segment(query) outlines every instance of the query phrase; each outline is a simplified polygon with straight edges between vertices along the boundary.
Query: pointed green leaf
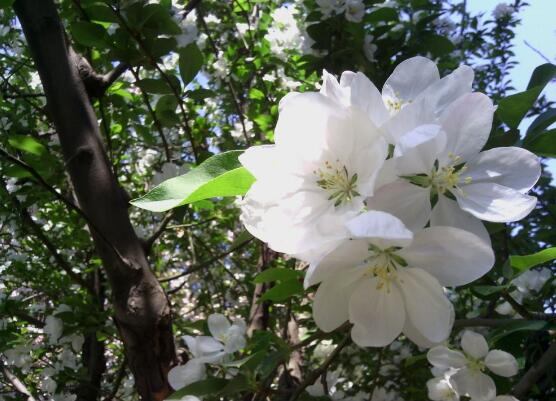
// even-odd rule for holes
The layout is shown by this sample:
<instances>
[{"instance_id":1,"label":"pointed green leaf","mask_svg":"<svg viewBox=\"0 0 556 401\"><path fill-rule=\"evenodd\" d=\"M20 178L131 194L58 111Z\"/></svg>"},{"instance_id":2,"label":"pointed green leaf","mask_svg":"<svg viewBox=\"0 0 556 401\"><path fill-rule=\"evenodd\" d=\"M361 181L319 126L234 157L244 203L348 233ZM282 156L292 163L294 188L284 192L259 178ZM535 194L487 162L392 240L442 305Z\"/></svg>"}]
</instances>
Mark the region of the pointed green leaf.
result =
<instances>
[{"instance_id":1,"label":"pointed green leaf","mask_svg":"<svg viewBox=\"0 0 556 401\"><path fill-rule=\"evenodd\" d=\"M46 147L33 137L24 135L11 135L8 140L9 144L15 148L22 151L33 154L37 156L41 156L46 150Z\"/></svg>"},{"instance_id":2,"label":"pointed green leaf","mask_svg":"<svg viewBox=\"0 0 556 401\"><path fill-rule=\"evenodd\" d=\"M510 255L510 261L511 265L521 273L522 273L536 266L556 259L556 247L551 247L530 255Z\"/></svg>"},{"instance_id":3,"label":"pointed green leaf","mask_svg":"<svg viewBox=\"0 0 556 401\"><path fill-rule=\"evenodd\" d=\"M193 80L201 68L203 64L204 60L204 56L195 43L191 43L179 52L179 65L180 73L184 87Z\"/></svg>"},{"instance_id":4,"label":"pointed green leaf","mask_svg":"<svg viewBox=\"0 0 556 401\"><path fill-rule=\"evenodd\" d=\"M150 211L161 212L183 205L209 198L241 195L245 194L254 181L254 177L240 164L238 157L244 151L228 151L211 157L189 172L183 175L165 181L153 189L144 196L130 201L133 205Z\"/></svg>"}]
</instances>

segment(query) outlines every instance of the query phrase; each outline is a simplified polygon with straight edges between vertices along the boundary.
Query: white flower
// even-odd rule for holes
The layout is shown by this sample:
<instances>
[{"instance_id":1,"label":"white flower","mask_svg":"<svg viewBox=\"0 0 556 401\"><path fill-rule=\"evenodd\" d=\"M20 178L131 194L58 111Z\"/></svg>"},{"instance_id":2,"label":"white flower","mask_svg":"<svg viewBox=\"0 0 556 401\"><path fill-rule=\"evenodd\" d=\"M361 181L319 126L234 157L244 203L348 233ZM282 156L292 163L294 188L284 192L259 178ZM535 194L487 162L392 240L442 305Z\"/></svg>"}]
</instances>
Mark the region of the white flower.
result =
<instances>
[{"instance_id":1,"label":"white flower","mask_svg":"<svg viewBox=\"0 0 556 401\"><path fill-rule=\"evenodd\" d=\"M326 95L343 104L349 104L362 110L378 126L384 126L386 136L392 144L396 144L399 137L420 125L433 123L441 111L462 95L470 92L474 74L472 68L465 66L461 66L450 74L441 79L436 64L427 58L418 56L406 60L400 63L386 81L381 92L374 85L364 74L347 71L343 73L339 82L331 75L325 76Z\"/></svg>"},{"instance_id":2,"label":"white flower","mask_svg":"<svg viewBox=\"0 0 556 401\"><path fill-rule=\"evenodd\" d=\"M529 270L522 274L512 281L512 282L523 295L528 295L532 292L537 292L541 290L546 282L552 277L552 273L550 269L546 268L542 268L541 270Z\"/></svg>"},{"instance_id":3,"label":"white flower","mask_svg":"<svg viewBox=\"0 0 556 401\"><path fill-rule=\"evenodd\" d=\"M205 363L221 363L227 356L236 352L245 347L245 340L246 326L244 321L240 319L236 320L231 324L225 316L220 314L211 314L208 318L208 324L209 330L212 336L184 336L187 345L194 358L190 360L184 365L180 365L171 369L168 374L168 380L171 386L175 389L182 388L205 377L206 373Z\"/></svg>"},{"instance_id":4,"label":"white flower","mask_svg":"<svg viewBox=\"0 0 556 401\"><path fill-rule=\"evenodd\" d=\"M388 391L383 387L375 387L372 394L371 401L402 401L402 400L395 391Z\"/></svg>"},{"instance_id":5,"label":"white flower","mask_svg":"<svg viewBox=\"0 0 556 401\"><path fill-rule=\"evenodd\" d=\"M63 321L53 315L48 315L45 320L45 324L43 328L44 333L48 336L49 340L49 344L57 344L59 339L62 335L63 329Z\"/></svg>"},{"instance_id":6,"label":"white flower","mask_svg":"<svg viewBox=\"0 0 556 401\"><path fill-rule=\"evenodd\" d=\"M196 41L198 34L197 21L197 17L195 12L190 12L185 19L178 21L178 24L182 31L182 33L175 36L177 43L178 48L182 48Z\"/></svg>"},{"instance_id":7,"label":"white flower","mask_svg":"<svg viewBox=\"0 0 556 401\"><path fill-rule=\"evenodd\" d=\"M442 286L464 285L484 275L494 264L494 256L491 248L473 234L450 227L431 227L414 234L406 228L400 220L384 212L370 211L357 216L346 224L349 230L348 239L321 260L311 264L305 278L305 287L321 282L314 298L313 313L316 324L325 332L333 331L348 319L354 324L351 334L354 341L361 346L384 346L390 344L401 332L418 345L427 346L444 341L449 335L453 321L454 313L450 302L444 294Z\"/></svg>"},{"instance_id":8,"label":"white flower","mask_svg":"<svg viewBox=\"0 0 556 401\"><path fill-rule=\"evenodd\" d=\"M479 219L494 222L509 222L518 220L529 214L536 204L536 197L525 195L539 179L541 170L538 157L525 149L514 147L496 148L480 152L489 137L494 110L492 103L487 96L479 93L469 93L460 97L443 110L439 118L439 124L421 125L402 136L397 143L393 159L388 160L383 171L383 180L387 182L393 176L393 181L378 189L374 197L366 202L369 208L386 211L399 217L412 229L423 227L430 219L431 225L450 226L461 228L474 233L489 242L488 233ZM431 211L430 195L438 195L438 201Z\"/></svg>"},{"instance_id":9,"label":"white flower","mask_svg":"<svg viewBox=\"0 0 556 401\"><path fill-rule=\"evenodd\" d=\"M493 17L498 20L506 17L514 13L515 11L514 7L505 3L499 3L494 9L492 12Z\"/></svg>"},{"instance_id":10,"label":"white flower","mask_svg":"<svg viewBox=\"0 0 556 401\"><path fill-rule=\"evenodd\" d=\"M30 352L32 347L25 345L19 345L13 348L3 351L4 356L5 354L7 364L13 365L19 368L26 368L31 364L32 360Z\"/></svg>"},{"instance_id":11,"label":"white flower","mask_svg":"<svg viewBox=\"0 0 556 401\"><path fill-rule=\"evenodd\" d=\"M471 331L465 331L461 339L461 345L463 352L452 350L444 346L438 346L431 349L427 354L428 361L434 366L447 369L452 368L459 369L451 377L460 394L468 395L475 401L491 401L496 395L496 389L495 384L491 377L482 372L487 369L499 376L508 377L514 376L518 371L518 364L514 357L505 351L497 350L489 350L487 342L483 336Z\"/></svg>"},{"instance_id":12,"label":"white flower","mask_svg":"<svg viewBox=\"0 0 556 401\"><path fill-rule=\"evenodd\" d=\"M345 8L345 16L346 20L357 23L362 21L362 19L365 13L365 6L362 0L347 0Z\"/></svg>"},{"instance_id":13,"label":"white flower","mask_svg":"<svg viewBox=\"0 0 556 401\"><path fill-rule=\"evenodd\" d=\"M332 396L333 401L339 398L335 397L338 393L335 388L336 383L340 380L340 372L336 371L327 371L325 379L326 379L326 389L328 389L328 393ZM314 397L318 397L326 395L325 389L320 376L319 376L315 382L307 387L306 390L310 395Z\"/></svg>"},{"instance_id":14,"label":"white flower","mask_svg":"<svg viewBox=\"0 0 556 401\"><path fill-rule=\"evenodd\" d=\"M460 399L459 395L455 387L455 384L451 382L449 378L443 377L436 377L427 381L428 397L433 401L459 401Z\"/></svg>"},{"instance_id":15,"label":"white flower","mask_svg":"<svg viewBox=\"0 0 556 401\"><path fill-rule=\"evenodd\" d=\"M377 49L377 47L373 42L374 38L373 35L365 34L363 49L365 56L369 62L373 62L376 61L374 55Z\"/></svg>"},{"instance_id":16,"label":"white flower","mask_svg":"<svg viewBox=\"0 0 556 401\"><path fill-rule=\"evenodd\" d=\"M205 363L196 359L191 359L184 365L179 365L172 368L168 373L168 381L171 386L174 390L177 390L187 386L188 385L201 380L206 377L206 372Z\"/></svg>"},{"instance_id":17,"label":"white flower","mask_svg":"<svg viewBox=\"0 0 556 401\"><path fill-rule=\"evenodd\" d=\"M187 169L182 166L176 164L172 162L167 162L162 165L160 172L156 172L152 179L152 186L156 186L169 179L170 179L186 173Z\"/></svg>"},{"instance_id":18,"label":"white flower","mask_svg":"<svg viewBox=\"0 0 556 401\"><path fill-rule=\"evenodd\" d=\"M317 5L318 5L320 10L324 17L328 17L334 14L340 14L345 10L346 6L346 0L316 0Z\"/></svg>"},{"instance_id":19,"label":"white flower","mask_svg":"<svg viewBox=\"0 0 556 401\"><path fill-rule=\"evenodd\" d=\"M518 399L512 396L508 395L501 395L503 396L498 396L492 401L519 401Z\"/></svg>"},{"instance_id":20,"label":"white flower","mask_svg":"<svg viewBox=\"0 0 556 401\"><path fill-rule=\"evenodd\" d=\"M350 217L362 210L365 197L373 193L376 176L386 156L387 146L379 132L364 114L353 108L342 108L322 93L307 92L289 94L280 101L280 113L275 132L275 145L251 147L240 157L240 161L257 179L245 197L241 217L242 221L250 233L267 243L276 251L295 255L303 259L308 259L307 254L313 252L320 254L331 249L343 235L345 217Z\"/></svg>"}]
</instances>

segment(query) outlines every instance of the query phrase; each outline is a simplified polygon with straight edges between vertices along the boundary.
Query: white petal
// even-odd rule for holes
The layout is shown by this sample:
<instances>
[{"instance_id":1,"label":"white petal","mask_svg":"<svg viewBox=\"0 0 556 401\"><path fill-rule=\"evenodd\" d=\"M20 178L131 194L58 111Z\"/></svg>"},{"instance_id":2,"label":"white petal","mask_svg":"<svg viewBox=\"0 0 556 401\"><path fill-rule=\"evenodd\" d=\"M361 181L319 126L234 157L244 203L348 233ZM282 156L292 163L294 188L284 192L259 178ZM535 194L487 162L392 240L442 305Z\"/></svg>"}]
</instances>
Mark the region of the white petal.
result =
<instances>
[{"instance_id":1,"label":"white petal","mask_svg":"<svg viewBox=\"0 0 556 401\"><path fill-rule=\"evenodd\" d=\"M488 344L483 336L470 330L466 330L463 334L461 340L461 346L464 352L475 359L482 359L487 355L488 351Z\"/></svg>"},{"instance_id":2,"label":"white petal","mask_svg":"<svg viewBox=\"0 0 556 401\"><path fill-rule=\"evenodd\" d=\"M500 147L481 152L478 156L467 163L468 169L464 175L472 178L472 183L496 183L516 190L520 192L525 193L534 186L540 177L541 173L541 167L539 158L534 154L524 149L516 147Z\"/></svg>"},{"instance_id":3,"label":"white petal","mask_svg":"<svg viewBox=\"0 0 556 401\"><path fill-rule=\"evenodd\" d=\"M406 321L403 329L403 333L408 339L419 347L426 349L432 348L439 345L439 342L433 342L429 340L412 324L410 319L406 319Z\"/></svg>"},{"instance_id":4,"label":"white petal","mask_svg":"<svg viewBox=\"0 0 556 401\"><path fill-rule=\"evenodd\" d=\"M276 174L276 169L280 167L279 162L277 159L275 145L263 145L259 146L253 146L249 148L238 158L241 163L255 178L259 179L272 176Z\"/></svg>"},{"instance_id":5,"label":"white petal","mask_svg":"<svg viewBox=\"0 0 556 401\"><path fill-rule=\"evenodd\" d=\"M423 229L415 234L413 242L408 246L397 253L406 260L409 266L421 268L436 278L444 286L457 286L469 283L483 276L492 268L495 258L491 247L474 234L452 227L435 226Z\"/></svg>"},{"instance_id":6,"label":"white petal","mask_svg":"<svg viewBox=\"0 0 556 401\"><path fill-rule=\"evenodd\" d=\"M374 243L382 242L386 242L400 246L404 246L411 242L413 236L412 232L407 229L401 220L390 214L379 211L370 211L361 214L346 223L347 227L354 238L364 238Z\"/></svg>"},{"instance_id":7,"label":"white petal","mask_svg":"<svg viewBox=\"0 0 556 401\"><path fill-rule=\"evenodd\" d=\"M491 100L486 95L479 93L471 93L462 96L448 106L444 111L440 117L440 122L447 134L447 151L461 157L464 162L478 154L485 144L489 136L492 124L494 110L495 110ZM449 161L448 154L445 154L445 160L440 160L441 165Z\"/></svg>"},{"instance_id":8,"label":"white petal","mask_svg":"<svg viewBox=\"0 0 556 401\"><path fill-rule=\"evenodd\" d=\"M368 210L376 210L388 213L400 219L408 229L414 231L420 229L426 225L429 219L431 213L430 194L430 189L421 187L410 183L404 180L400 180L390 184L385 185L378 189L373 197L368 198L366 202Z\"/></svg>"},{"instance_id":9,"label":"white petal","mask_svg":"<svg viewBox=\"0 0 556 401\"><path fill-rule=\"evenodd\" d=\"M437 377L427 381L428 397L433 401L459 401L459 397L456 391L453 387L448 379L444 378Z\"/></svg>"},{"instance_id":10,"label":"white petal","mask_svg":"<svg viewBox=\"0 0 556 401\"><path fill-rule=\"evenodd\" d=\"M473 68L463 65L456 69L450 74L435 82L424 90L419 97L427 97L434 107L436 113L440 113L446 107L461 96L467 93L471 92L474 75Z\"/></svg>"},{"instance_id":11,"label":"white petal","mask_svg":"<svg viewBox=\"0 0 556 401\"><path fill-rule=\"evenodd\" d=\"M491 401L496 395L496 387L494 382L491 377L481 372L473 371L467 368L462 368L457 373L452 376L452 380L456 383L458 390L461 394L467 394L471 397L473 401Z\"/></svg>"},{"instance_id":12,"label":"white petal","mask_svg":"<svg viewBox=\"0 0 556 401\"><path fill-rule=\"evenodd\" d=\"M217 313L209 315L207 321L209 330L212 336L220 340L226 337L231 326L230 322L224 315Z\"/></svg>"},{"instance_id":13,"label":"white petal","mask_svg":"<svg viewBox=\"0 0 556 401\"><path fill-rule=\"evenodd\" d=\"M333 276L332 278L321 283L315 295L313 302L313 317L318 327L323 331L328 332L332 331L348 320L348 308L349 298L355 286L355 282L360 275L357 276L353 274L344 274Z\"/></svg>"},{"instance_id":14,"label":"white petal","mask_svg":"<svg viewBox=\"0 0 556 401\"><path fill-rule=\"evenodd\" d=\"M491 350L487 355L485 359L485 364L489 370L496 374L500 376L507 377L515 376L518 372L518 364L514 356L504 351L500 350Z\"/></svg>"},{"instance_id":15,"label":"white petal","mask_svg":"<svg viewBox=\"0 0 556 401\"><path fill-rule=\"evenodd\" d=\"M490 236L484 224L479 219L467 212L462 210L457 203L457 202L442 195L440 195L437 202L432 211L430 221L430 226L446 226L458 228L467 231L476 235L483 240L489 247L491 244Z\"/></svg>"},{"instance_id":16,"label":"white petal","mask_svg":"<svg viewBox=\"0 0 556 401\"><path fill-rule=\"evenodd\" d=\"M168 381L171 386L174 390L180 389L190 384L203 379L206 373L205 364L195 359L191 359L184 365L179 365L172 368L168 373Z\"/></svg>"},{"instance_id":17,"label":"white petal","mask_svg":"<svg viewBox=\"0 0 556 401\"><path fill-rule=\"evenodd\" d=\"M321 86L320 93L344 106L349 106L349 92L346 88L342 88L334 75L329 73L325 70L323 70L322 84ZM353 74L353 72L347 71L343 73L346 74L346 77Z\"/></svg>"},{"instance_id":18,"label":"white petal","mask_svg":"<svg viewBox=\"0 0 556 401\"><path fill-rule=\"evenodd\" d=\"M427 124L419 126L402 136L397 143L394 152L395 162L400 175L408 175L425 174L429 175L439 154L444 151L446 144L446 135L439 125L433 124Z\"/></svg>"},{"instance_id":19,"label":"white petal","mask_svg":"<svg viewBox=\"0 0 556 401\"><path fill-rule=\"evenodd\" d=\"M393 116L383 124L386 139L392 144L396 144L402 136L420 126L437 122L433 109L427 99L422 98L402 108L398 113Z\"/></svg>"},{"instance_id":20,"label":"white petal","mask_svg":"<svg viewBox=\"0 0 556 401\"><path fill-rule=\"evenodd\" d=\"M304 282L305 288L307 288L329 278L333 275L337 274L343 270L356 266L368 256L368 245L367 241L361 240L348 240L343 242L333 251L325 256L319 261L311 263L306 273Z\"/></svg>"},{"instance_id":21,"label":"white petal","mask_svg":"<svg viewBox=\"0 0 556 401\"><path fill-rule=\"evenodd\" d=\"M424 57L417 56L406 60L400 63L386 81L383 88L383 96L394 96L405 102L409 102L413 100L430 85L434 83L440 79L438 68L434 62Z\"/></svg>"},{"instance_id":22,"label":"white petal","mask_svg":"<svg viewBox=\"0 0 556 401\"><path fill-rule=\"evenodd\" d=\"M441 342L448 338L452 326L451 321L451 314L452 308L450 302L446 297L437 279L432 276L424 270L416 268L405 268L400 271L398 282L402 292L408 318L416 329L427 339L432 342Z\"/></svg>"},{"instance_id":23,"label":"white petal","mask_svg":"<svg viewBox=\"0 0 556 401\"><path fill-rule=\"evenodd\" d=\"M518 399L512 396L508 395L501 395L503 396L498 396L492 401L519 401Z\"/></svg>"},{"instance_id":24,"label":"white petal","mask_svg":"<svg viewBox=\"0 0 556 401\"><path fill-rule=\"evenodd\" d=\"M358 107L365 112L374 124L378 126L382 125L389 117L389 113L385 106L380 93L373 83L362 73L358 72L352 79L350 83L351 91L351 101L354 106ZM342 82L344 79L343 74L342 76Z\"/></svg>"},{"instance_id":25,"label":"white petal","mask_svg":"<svg viewBox=\"0 0 556 401\"><path fill-rule=\"evenodd\" d=\"M467 362L465 355L459 351L449 349L448 347L441 345L433 348L428 351L427 356L428 361L435 367L446 368L460 368L464 366Z\"/></svg>"},{"instance_id":26,"label":"white petal","mask_svg":"<svg viewBox=\"0 0 556 401\"><path fill-rule=\"evenodd\" d=\"M222 351L224 348L223 344L212 337L208 336L196 336L196 341L197 355L194 353L195 356L199 355L201 357L218 352Z\"/></svg>"},{"instance_id":27,"label":"white petal","mask_svg":"<svg viewBox=\"0 0 556 401\"><path fill-rule=\"evenodd\" d=\"M361 338L356 335L362 331L357 331L355 337L352 332L352 339L360 346L367 346L380 347L390 344L402 331L406 317L403 299L399 290L395 285L390 285L387 283L382 283L376 278L363 280L355 289L349 301L349 316L350 322L354 323L362 328L366 335Z\"/></svg>"},{"instance_id":28,"label":"white petal","mask_svg":"<svg viewBox=\"0 0 556 401\"><path fill-rule=\"evenodd\" d=\"M245 334L245 330L241 327L235 325L230 328L227 337L224 342L225 346L224 351L227 355L238 351L246 347L246 343Z\"/></svg>"},{"instance_id":29,"label":"white petal","mask_svg":"<svg viewBox=\"0 0 556 401\"><path fill-rule=\"evenodd\" d=\"M479 219L494 222L510 222L519 220L525 217L535 208L537 201L536 197L523 194L513 189L496 184L479 183L462 186L464 194L455 193L458 203L462 209L472 214Z\"/></svg>"}]
</instances>

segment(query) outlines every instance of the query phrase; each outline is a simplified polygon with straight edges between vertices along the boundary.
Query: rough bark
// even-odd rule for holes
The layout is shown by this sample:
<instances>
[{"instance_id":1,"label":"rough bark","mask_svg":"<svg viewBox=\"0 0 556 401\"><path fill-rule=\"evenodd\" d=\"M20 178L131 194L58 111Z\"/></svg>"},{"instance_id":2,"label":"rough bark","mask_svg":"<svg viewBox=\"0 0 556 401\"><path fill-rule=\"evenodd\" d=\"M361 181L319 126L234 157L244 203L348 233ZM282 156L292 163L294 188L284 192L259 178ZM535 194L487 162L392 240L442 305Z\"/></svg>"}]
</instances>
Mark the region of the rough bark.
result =
<instances>
[{"instance_id":1,"label":"rough bark","mask_svg":"<svg viewBox=\"0 0 556 401\"><path fill-rule=\"evenodd\" d=\"M51 116L59 136L63 153L79 205L90 221L89 225L97 251L102 260L112 292L115 314L114 318L124 345L129 367L134 375L137 388L143 400L162 400L171 391L167 382L167 373L176 358L171 325L171 314L168 299L149 267L145 252L131 225L127 212L127 202L111 170L100 136L97 120L76 66L71 60L71 51L53 0L16 0L14 6L43 84Z\"/></svg>"}]
</instances>

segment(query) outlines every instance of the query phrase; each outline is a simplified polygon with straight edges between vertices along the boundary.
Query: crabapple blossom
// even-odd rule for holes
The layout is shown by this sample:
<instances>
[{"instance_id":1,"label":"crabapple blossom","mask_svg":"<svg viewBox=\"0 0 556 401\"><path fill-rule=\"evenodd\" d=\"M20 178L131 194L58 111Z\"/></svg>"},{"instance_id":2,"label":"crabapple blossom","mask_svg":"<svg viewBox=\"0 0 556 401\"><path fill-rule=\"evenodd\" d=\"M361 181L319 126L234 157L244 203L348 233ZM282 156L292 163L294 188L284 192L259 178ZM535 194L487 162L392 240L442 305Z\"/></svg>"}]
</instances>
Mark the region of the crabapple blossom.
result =
<instances>
[{"instance_id":1,"label":"crabapple blossom","mask_svg":"<svg viewBox=\"0 0 556 401\"><path fill-rule=\"evenodd\" d=\"M240 157L240 161L257 179L244 198L241 219L248 231L268 244L275 251L288 253L307 260L310 253L321 254L330 249L340 239L345 230L343 226L346 216L353 216L363 210L365 198L372 195L377 174L387 154L387 145L374 125L363 113L352 107L338 108L335 102L321 93L289 93L280 103L280 113L275 132L275 145L252 146Z\"/></svg>"},{"instance_id":2,"label":"crabapple blossom","mask_svg":"<svg viewBox=\"0 0 556 401\"><path fill-rule=\"evenodd\" d=\"M345 6L345 16L346 20L353 22L361 22L363 17L365 13L365 6L362 0L347 0Z\"/></svg>"},{"instance_id":3,"label":"crabapple blossom","mask_svg":"<svg viewBox=\"0 0 556 401\"><path fill-rule=\"evenodd\" d=\"M518 371L518 365L516 359L510 354L501 350L490 350L484 336L468 330L463 333L461 340L461 345L463 352L450 349L443 345L434 347L428 351L427 358L433 366L447 370L453 368L458 370L450 377L460 394L469 396L475 401L491 401L496 395L496 386L491 377L483 373L486 369L499 376L508 377L514 376Z\"/></svg>"},{"instance_id":4,"label":"crabapple blossom","mask_svg":"<svg viewBox=\"0 0 556 401\"><path fill-rule=\"evenodd\" d=\"M206 375L205 363L216 364L221 363L230 355L245 347L245 340L246 326L244 321L240 319L234 320L232 324L224 315L218 314L211 314L208 318L208 326L211 336L183 336L189 350L194 358L189 360L185 365L180 365L171 369L168 374L168 380L171 386L175 389L182 388L192 383L203 379Z\"/></svg>"},{"instance_id":5,"label":"crabapple blossom","mask_svg":"<svg viewBox=\"0 0 556 401\"><path fill-rule=\"evenodd\" d=\"M433 401L459 401L460 399L459 395L455 387L455 384L447 377L436 377L427 381L428 397Z\"/></svg>"},{"instance_id":6,"label":"crabapple blossom","mask_svg":"<svg viewBox=\"0 0 556 401\"><path fill-rule=\"evenodd\" d=\"M453 308L444 294L442 285L463 285L480 277L492 267L494 260L492 250L477 237L465 231L449 227L431 227L414 234L406 228L400 220L384 212L370 211L358 216L346 223L349 233L345 240L335 249L321 259L311 264L305 278L305 287L321 283L314 297L313 313L316 324L324 331L332 331L348 320L354 324L351 334L354 341L361 346L384 346L389 344L402 332L417 344L442 342L448 337L453 321Z\"/></svg>"},{"instance_id":7,"label":"crabapple blossom","mask_svg":"<svg viewBox=\"0 0 556 401\"><path fill-rule=\"evenodd\" d=\"M388 160L383 170L383 181L390 181L377 190L375 197L368 200L367 207L391 213L402 219L412 229L417 229L425 225L430 219L431 225L450 226L458 227L474 233L488 241L488 234L480 220L495 222L509 222L521 219L530 213L536 204L536 198L526 194L539 179L541 171L538 157L525 149L514 147L504 147L481 151L489 136L494 110L492 103L487 96L479 93L464 94L443 110L439 117L439 124L427 124L421 125L402 136L397 143L393 158ZM437 196L437 204L431 209L431 196Z\"/></svg>"}]
</instances>

